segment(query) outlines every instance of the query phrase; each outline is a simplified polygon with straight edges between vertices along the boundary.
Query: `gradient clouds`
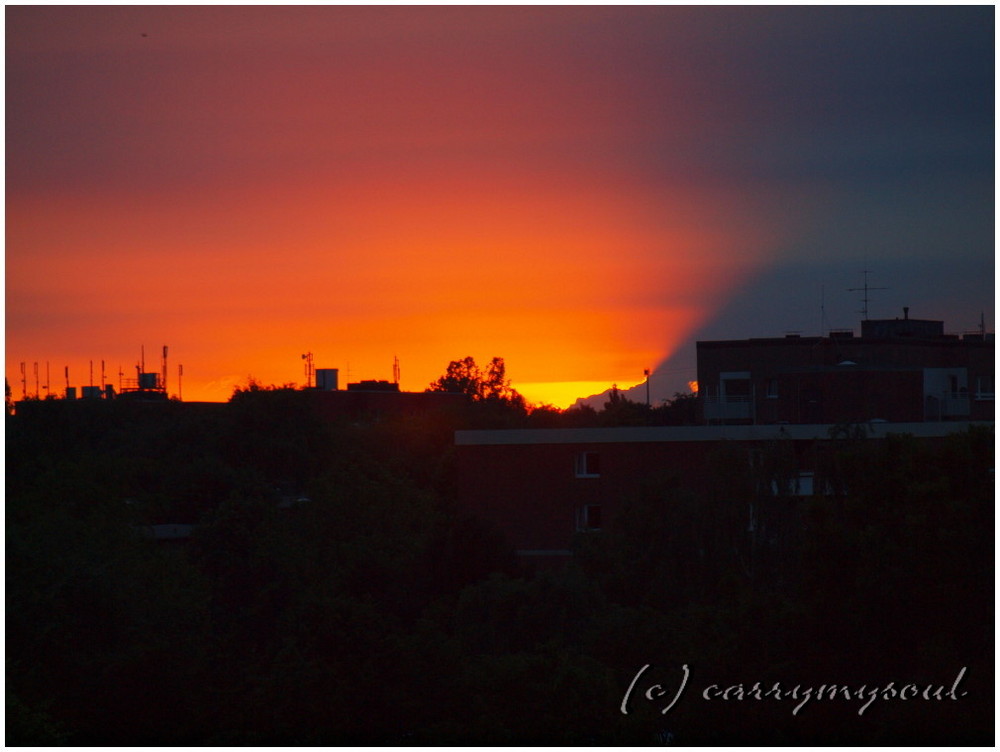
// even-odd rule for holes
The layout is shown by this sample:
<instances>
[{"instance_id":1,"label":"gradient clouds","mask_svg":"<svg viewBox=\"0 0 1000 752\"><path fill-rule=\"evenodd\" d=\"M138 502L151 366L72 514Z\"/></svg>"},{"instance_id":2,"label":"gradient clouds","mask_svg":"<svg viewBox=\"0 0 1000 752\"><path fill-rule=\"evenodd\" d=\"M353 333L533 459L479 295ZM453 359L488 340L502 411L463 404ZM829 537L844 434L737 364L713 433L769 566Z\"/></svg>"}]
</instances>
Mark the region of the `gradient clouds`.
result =
<instances>
[{"instance_id":1,"label":"gradient clouds","mask_svg":"<svg viewBox=\"0 0 1000 752\"><path fill-rule=\"evenodd\" d=\"M49 360L82 375L88 358L132 365L140 345L170 344L173 361L185 363L185 398L224 399L232 388L224 380L252 374L266 382L302 381L300 354L312 349L320 367L351 368L351 378L388 378L393 355L401 357L404 389L422 389L454 358L505 356L511 376L532 386L527 396L567 404L580 394L558 382L633 382L718 314L737 289L789 258L839 259L818 237L862 186L891 186L873 200L892 203L899 175L944 171L976 199L988 170L983 164L984 122L982 61L992 63L992 35L984 42L985 9L529 8L12 7L7 9L7 376L19 396L18 361ZM905 225L912 202L902 201L895 224Z\"/></svg>"}]
</instances>

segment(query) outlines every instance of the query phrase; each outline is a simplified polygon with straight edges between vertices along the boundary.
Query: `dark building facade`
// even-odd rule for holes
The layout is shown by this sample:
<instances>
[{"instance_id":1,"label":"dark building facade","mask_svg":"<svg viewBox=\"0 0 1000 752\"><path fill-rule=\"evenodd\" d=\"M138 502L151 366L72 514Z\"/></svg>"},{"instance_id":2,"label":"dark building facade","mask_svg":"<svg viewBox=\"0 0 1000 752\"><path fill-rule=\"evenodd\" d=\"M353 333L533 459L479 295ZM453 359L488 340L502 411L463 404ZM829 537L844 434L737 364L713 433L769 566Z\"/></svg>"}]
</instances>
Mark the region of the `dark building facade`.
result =
<instances>
[{"instance_id":1,"label":"dark building facade","mask_svg":"<svg viewBox=\"0 0 1000 752\"><path fill-rule=\"evenodd\" d=\"M302 390L302 397L320 417L331 420L348 418L354 420L373 421L459 409L468 402L468 395L445 392L401 392L397 385L390 382L361 382L357 384L349 384L347 390Z\"/></svg>"},{"instance_id":2,"label":"dark building facade","mask_svg":"<svg viewBox=\"0 0 1000 752\"><path fill-rule=\"evenodd\" d=\"M779 338L697 342L699 400L704 421L709 424L835 423L881 421L895 422L992 420L994 416L994 335L981 332L959 336L945 334L942 321L910 319L906 308L902 319L862 321L860 338L851 331L832 331L825 337L786 336Z\"/></svg>"},{"instance_id":3,"label":"dark building facade","mask_svg":"<svg viewBox=\"0 0 1000 752\"><path fill-rule=\"evenodd\" d=\"M521 556L547 562L571 555L574 536L610 526L630 500L650 489L679 488L704 500L720 490L719 476L725 474L753 487L750 494L790 498L831 493L821 472L824 457L835 445L836 428L831 425L725 425L701 426L459 431L455 434L458 494L461 505L497 526ZM870 439L884 438L889 434L908 434L925 441L938 439L975 423L920 422L901 424L876 423L860 427ZM747 508L747 525L753 525L753 511Z\"/></svg>"}]
</instances>

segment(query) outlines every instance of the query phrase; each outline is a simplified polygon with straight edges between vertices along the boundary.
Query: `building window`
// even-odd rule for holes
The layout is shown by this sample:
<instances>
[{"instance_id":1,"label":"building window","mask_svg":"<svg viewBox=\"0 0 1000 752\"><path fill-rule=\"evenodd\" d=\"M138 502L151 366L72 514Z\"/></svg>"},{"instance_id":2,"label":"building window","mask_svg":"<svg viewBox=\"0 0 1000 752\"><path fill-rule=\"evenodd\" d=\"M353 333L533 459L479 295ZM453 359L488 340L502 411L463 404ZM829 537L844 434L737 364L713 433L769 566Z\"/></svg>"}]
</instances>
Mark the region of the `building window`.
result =
<instances>
[{"instance_id":1,"label":"building window","mask_svg":"<svg viewBox=\"0 0 1000 752\"><path fill-rule=\"evenodd\" d=\"M812 471L803 471L798 473L797 478L790 478L785 481L773 480L770 487L772 495L777 496L785 495L794 496L813 496L817 487L814 484L816 474ZM826 491L821 491L821 493L826 493Z\"/></svg>"},{"instance_id":2,"label":"building window","mask_svg":"<svg viewBox=\"0 0 1000 752\"><path fill-rule=\"evenodd\" d=\"M585 478L591 478L600 477L600 473L599 454L595 452L583 452L577 454L575 458L575 473L576 477Z\"/></svg>"},{"instance_id":3,"label":"building window","mask_svg":"<svg viewBox=\"0 0 1000 752\"><path fill-rule=\"evenodd\" d=\"M577 514L577 530L581 532L598 530L602 528L602 521L601 506L597 504L589 504L579 507Z\"/></svg>"},{"instance_id":4,"label":"building window","mask_svg":"<svg viewBox=\"0 0 1000 752\"><path fill-rule=\"evenodd\" d=\"M979 401L990 401L994 400L994 378L991 376L981 376L977 378L977 385L975 399Z\"/></svg>"},{"instance_id":5,"label":"building window","mask_svg":"<svg viewBox=\"0 0 1000 752\"><path fill-rule=\"evenodd\" d=\"M799 472L799 475L795 495L800 496L812 496L814 493L814 473L809 471Z\"/></svg>"},{"instance_id":6,"label":"building window","mask_svg":"<svg viewBox=\"0 0 1000 752\"><path fill-rule=\"evenodd\" d=\"M728 401L748 401L751 395L751 382L749 378L730 378L722 381L720 393L724 394Z\"/></svg>"},{"instance_id":7,"label":"building window","mask_svg":"<svg viewBox=\"0 0 1000 752\"><path fill-rule=\"evenodd\" d=\"M772 399L779 397L778 388L778 379L769 379L767 383L767 390L766 394L767 398Z\"/></svg>"}]
</instances>

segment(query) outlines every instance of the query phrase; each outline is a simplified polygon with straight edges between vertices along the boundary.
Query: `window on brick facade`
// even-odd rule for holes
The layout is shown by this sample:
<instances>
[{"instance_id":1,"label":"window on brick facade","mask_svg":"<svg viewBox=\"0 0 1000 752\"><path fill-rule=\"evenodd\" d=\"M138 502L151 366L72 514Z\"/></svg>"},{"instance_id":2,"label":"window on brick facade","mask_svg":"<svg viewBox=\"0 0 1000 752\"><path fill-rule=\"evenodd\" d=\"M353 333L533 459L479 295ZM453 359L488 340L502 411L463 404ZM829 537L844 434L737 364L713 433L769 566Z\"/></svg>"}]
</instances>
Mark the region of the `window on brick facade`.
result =
<instances>
[{"instance_id":1,"label":"window on brick facade","mask_svg":"<svg viewBox=\"0 0 1000 752\"><path fill-rule=\"evenodd\" d=\"M601 506L597 504L590 504L579 507L577 514L577 527L578 531L590 531L602 529L602 513Z\"/></svg>"},{"instance_id":2,"label":"window on brick facade","mask_svg":"<svg viewBox=\"0 0 1000 752\"><path fill-rule=\"evenodd\" d=\"M576 455L575 460L575 473L576 477L580 477L591 478L600 476L600 471L599 454L595 452L581 452Z\"/></svg>"}]
</instances>

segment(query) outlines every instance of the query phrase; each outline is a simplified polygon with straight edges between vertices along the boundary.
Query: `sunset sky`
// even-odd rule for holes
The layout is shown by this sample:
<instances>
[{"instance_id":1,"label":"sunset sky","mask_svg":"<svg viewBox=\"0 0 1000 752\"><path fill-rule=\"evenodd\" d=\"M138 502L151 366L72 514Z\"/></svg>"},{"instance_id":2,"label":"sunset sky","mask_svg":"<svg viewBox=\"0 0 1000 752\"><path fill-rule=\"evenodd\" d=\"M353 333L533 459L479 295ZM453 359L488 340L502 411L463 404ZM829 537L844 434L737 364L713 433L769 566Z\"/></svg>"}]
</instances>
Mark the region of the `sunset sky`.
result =
<instances>
[{"instance_id":1,"label":"sunset sky","mask_svg":"<svg viewBox=\"0 0 1000 752\"><path fill-rule=\"evenodd\" d=\"M16 399L22 395L20 362L28 363L28 393L35 393L33 363L49 364L52 391L89 383L89 363L105 361L108 384L132 375L144 344L148 370L157 370L161 346L170 346L170 393L182 363L184 400L226 400L238 382L304 383L302 353L313 352L317 368L340 368L341 382L390 378L398 356L403 390L421 391L455 359L503 357L515 386L529 399L564 406L616 384L631 388L653 367L653 400L670 396L694 376L694 340L777 335L859 325L861 270L870 269L870 316L944 319L949 332L994 326L994 8L972 7L249 7L6 7L6 375Z\"/></svg>"}]
</instances>

